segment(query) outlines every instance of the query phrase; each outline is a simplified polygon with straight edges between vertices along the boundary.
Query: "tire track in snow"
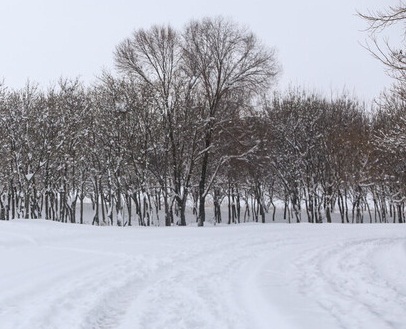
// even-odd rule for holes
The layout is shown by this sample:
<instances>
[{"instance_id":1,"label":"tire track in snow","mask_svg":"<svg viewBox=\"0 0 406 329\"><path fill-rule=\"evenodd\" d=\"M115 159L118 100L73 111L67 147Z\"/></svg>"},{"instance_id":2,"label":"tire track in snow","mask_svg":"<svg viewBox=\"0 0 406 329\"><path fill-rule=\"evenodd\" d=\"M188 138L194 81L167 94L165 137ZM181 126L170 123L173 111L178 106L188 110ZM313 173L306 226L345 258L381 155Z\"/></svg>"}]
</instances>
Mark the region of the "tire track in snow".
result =
<instances>
[{"instance_id":1,"label":"tire track in snow","mask_svg":"<svg viewBox=\"0 0 406 329\"><path fill-rule=\"evenodd\" d=\"M41 328L60 328L62 318L64 327L67 327L65 323L70 323L69 328L82 328L83 320L87 313L107 297L113 299L116 293L120 293L121 286L126 286L129 280L128 265L132 261L126 257L118 257L118 260L103 260L111 263L100 270L95 272L93 267L84 275L80 277L74 282L70 282L66 290L59 291L47 305L53 305L41 314ZM92 327L88 324L84 328L89 329ZM115 312L115 309L110 310ZM100 328L96 326L93 328Z\"/></svg>"},{"instance_id":2,"label":"tire track in snow","mask_svg":"<svg viewBox=\"0 0 406 329\"><path fill-rule=\"evenodd\" d=\"M370 327L385 329L397 329L406 328L406 297L405 292L393 287L378 271L380 264L373 263L374 255L383 250L390 260L390 250L404 243L404 239L364 239L326 247L321 250L311 252L296 263L298 269L304 276L298 285L299 289L304 296L316 300L317 304L332 316L342 328L360 329ZM405 267L402 275L406 274Z\"/></svg>"},{"instance_id":3,"label":"tire track in snow","mask_svg":"<svg viewBox=\"0 0 406 329\"><path fill-rule=\"evenodd\" d=\"M129 264L134 263L134 259L128 256L118 254L88 250L81 250L77 248L41 247L35 249L35 254L50 253L52 261L47 263L40 263L28 272L20 273L22 286L4 290L0 296L0 329L14 329L19 328L23 329L70 328L80 328L81 320L89 310L99 303L103 297L118 289L122 286L126 286L129 280L131 266ZM27 281L27 277L32 277L33 282ZM7 282L2 282L3 287L7 287Z\"/></svg>"},{"instance_id":4,"label":"tire track in snow","mask_svg":"<svg viewBox=\"0 0 406 329\"><path fill-rule=\"evenodd\" d=\"M12 300L6 300L2 301L2 305L7 305L3 313L0 318L5 319L5 323L12 318L10 329L21 328L39 329L67 327L76 328L76 323L82 312L96 301L98 296L105 287L102 285L109 280L114 279L114 273L111 272L111 266L105 266L105 259L100 259L92 261L87 261L78 265L70 263L54 276L44 275L47 279L29 290L13 296ZM2 324L1 329L8 327ZM33 305L36 305L33 310Z\"/></svg>"},{"instance_id":5,"label":"tire track in snow","mask_svg":"<svg viewBox=\"0 0 406 329\"><path fill-rule=\"evenodd\" d=\"M253 270L252 281L258 281L267 268L262 264L279 252L288 258L282 271L289 271L289 257L303 266L295 273L303 273L304 277L298 277L296 285L301 287L303 296L316 300L318 307L315 311L323 310L336 320L332 327L357 328L379 324L379 328L403 328L404 318L402 313L404 302L404 294L391 288L386 281L375 272L376 266L368 261L380 250L398 245L392 241L379 239L354 241L336 244L326 243L321 249L319 241L316 245L303 241L298 237L274 236L271 242L250 237L248 245L234 239L230 239L213 246L206 244L191 252L176 253L169 256L167 264L158 266L158 270L150 272L147 279L127 290L132 292L124 297L125 305L131 304L128 311L112 317L115 313L103 303L105 310L96 309L94 313L102 314L99 324L102 328L112 327L111 323L122 323L122 327L153 328L171 327L182 328L254 328L255 318L261 318L268 309L267 299L260 315L255 313L255 307L245 311L246 303L238 304L230 296L238 297L233 290L246 273L240 271L243 263L252 268L258 262L258 268ZM391 310L389 318L385 315L389 306L396 309L398 317L394 317ZM298 252L303 245L307 249L305 253ZM258 324L266 329L269 323ZM392 304L384 303L388 296ZM261 250L266 252L264 257L260 256ZM382 285L382 292L376 286ZM252 304L259 301L254 298ZM101 323L110 324L103 327Z\"/></svg>"},{"instance_id":6,"label":"tire track in snow","mask_svg":"<svg viewBox=\"0 0 406 329\"><path fill-rule=\"evenodd\" d=\"M81 328L151 328L228 328L232 329L245 328L252 328L252 324L247 321L249 317L237 302L230 297L235 295L233 286L236 282L233 277L244 263L251 261L257 252L255 248L263 248L269 241L258 240L247 245L233 239L213 245L206 245L200 246L192 251L176 252L165 257L165 262L157 262L154 269L142 269L147 264L138 264L138 271L143 271L143 275L134 273L132 278L111 296L107 294L94 309L89 312Z\"/></svg>"},{"instance_id":7,"label":"tire track in snow","mask_svg":"<svg viewBox=\"0 0 406 329\"><path fill-rule=\"evenodd\" d=\"M11 298L2 300L3 307L0 317L9 321L1 321L3 329L20 329L79 328L117 328L124 320L129 319L132 327L134 322L139 323L139 328L160 328L165 327L188 328L192 327L211 328L221 322L223 328L249 328L238 323L239 316L234 301L230 300L224 303L224 296L229 296L231 288L227 278L240 265L245 248L249 250L249 246L240 244L236 237L222 242L195 244L192 251L179 251L169 254L159 254L157 260L128 257L123 257L119 255L72 248L47 247L37 246L36 253L52 250L58 257L56 263L46 264L29 269L36 283L28 282L27 289L22 288L19 294L14 288L10 290ZM235 314L224 321L224 313ZM130 313L135 310L136 320ZM128 322L124 321L123 328L127 328ZM162 317L156 317L157 312L161 312ZM48 274L53 268L56 273ZM252 256L250 252L246 257Z\"/></svg>"}]
</instances>

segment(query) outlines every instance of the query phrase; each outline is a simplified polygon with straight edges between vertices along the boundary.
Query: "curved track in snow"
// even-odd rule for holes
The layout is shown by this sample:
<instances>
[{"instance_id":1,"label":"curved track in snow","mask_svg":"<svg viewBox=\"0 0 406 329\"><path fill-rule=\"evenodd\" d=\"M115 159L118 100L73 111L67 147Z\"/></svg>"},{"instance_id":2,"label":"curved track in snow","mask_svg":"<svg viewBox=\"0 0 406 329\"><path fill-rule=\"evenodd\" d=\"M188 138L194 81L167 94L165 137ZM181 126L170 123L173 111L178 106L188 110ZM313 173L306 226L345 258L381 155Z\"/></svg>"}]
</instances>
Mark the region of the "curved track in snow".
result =
<instances>
[{"instance_id":1,"label":"curved track in snow","mask_svg":"<svg viewBox=\"0 0 406 329\"><path fill-rule=\"evenodd\" d=\"M406 327L406 225L288 225L282 224L195 228L103 228L36 221L0 222L0 329L40 329L141 328L211 328L249 329L276 328L338 328L401 329Z\"/></svg>"}]
</instances>

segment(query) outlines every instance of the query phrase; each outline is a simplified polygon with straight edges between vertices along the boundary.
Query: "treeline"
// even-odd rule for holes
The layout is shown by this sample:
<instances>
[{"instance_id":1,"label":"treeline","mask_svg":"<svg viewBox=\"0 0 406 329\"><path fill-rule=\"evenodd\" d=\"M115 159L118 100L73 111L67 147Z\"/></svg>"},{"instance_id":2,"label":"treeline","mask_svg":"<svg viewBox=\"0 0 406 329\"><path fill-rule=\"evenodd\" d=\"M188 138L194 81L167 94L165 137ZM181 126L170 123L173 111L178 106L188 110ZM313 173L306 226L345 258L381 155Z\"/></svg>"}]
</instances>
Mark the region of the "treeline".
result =
<instances>
[{"instance_id":1,"label":"treeline","mask_svg":"<svg viewBox=\"0 0 406 329\"><path fill-rule=\"evenodd\" d=\"M192 21L180 32L166 26L137 31L117 47L115 53L118 75L104 73L97 84L87 88L77 80L61 80L58 85L45 91L28 84L21 91L0 87L0 219L25 218L42 218L67 222L84 222L84 199L91 200L94 211L92 223L100 225L186 225L186 208L191 205L199 226L204 224L208 196L213 204L215 221L233 223L253 220L265 222L266 214L275 221L275 201L282 201L285 219L289 221L332 222L332 211L339 211L342 222L405 222L404 155L406 136L404 102L394 95L388 95L374 111L368 110L354 98L345 96L328 99L323 96L299 90L269 96L268 91L280 70L274 51L263 46L252 33L226 19L207 19ZM221 218L224 206L228 207L228 218Z\"/></svg>"}]
</instances>

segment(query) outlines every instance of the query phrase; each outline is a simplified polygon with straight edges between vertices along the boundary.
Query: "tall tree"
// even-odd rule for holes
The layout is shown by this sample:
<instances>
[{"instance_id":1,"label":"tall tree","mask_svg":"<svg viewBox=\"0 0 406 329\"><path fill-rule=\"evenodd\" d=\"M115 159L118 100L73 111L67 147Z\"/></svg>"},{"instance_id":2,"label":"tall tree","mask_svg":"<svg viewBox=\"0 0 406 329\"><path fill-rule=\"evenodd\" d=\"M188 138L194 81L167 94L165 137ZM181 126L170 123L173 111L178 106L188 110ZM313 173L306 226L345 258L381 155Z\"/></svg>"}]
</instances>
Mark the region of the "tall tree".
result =
<instances>
[{"instance_id":1,"label":"tall tree","mask_svg":"<svg viewBox=\"0 0 406 329\"><path fill-rule=\"evenodd\" d=\"M239 109L227 107L227 99L239 93L247 95L247 104L257 93L266 89L279 73L279 69L274 50L264 47L258 40L253 33L231 21L219 17L192 21L188 24L183 35L184 41L184 49L183 58L189 75L198 78L198 84L202 95L203 103L199 113L200 124L202 128L201 135L201 152L199 182L199 204L198 225L203 227L205 220L205 201L217 170L209 178L209 161L215 145L213 138L219 122L229 114L226 110L231 111Z\"/></svg>"}]
</instances>

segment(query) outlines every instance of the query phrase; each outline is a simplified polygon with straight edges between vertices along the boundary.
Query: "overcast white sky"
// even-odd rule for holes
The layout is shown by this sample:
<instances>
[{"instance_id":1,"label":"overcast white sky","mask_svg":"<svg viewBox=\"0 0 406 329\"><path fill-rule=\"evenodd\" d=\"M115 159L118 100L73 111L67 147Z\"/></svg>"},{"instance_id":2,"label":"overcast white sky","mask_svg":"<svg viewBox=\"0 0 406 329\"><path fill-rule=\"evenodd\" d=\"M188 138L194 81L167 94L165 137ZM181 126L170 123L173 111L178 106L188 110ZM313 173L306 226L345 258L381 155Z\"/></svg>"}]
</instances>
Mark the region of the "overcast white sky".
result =
<instances>
[{"instance_id":1,"label":"overcast white sky","mask_svg":"<svg viewBox=\"0 0 406 329\"><path fill-rule=\"evenodd\" d=\"M60 76L71 77L79 76L86 82L92 82L103 68L113 68L113 50L118 43L136 29L149 27L154 24L169 24L181 29L191 18L222 15L246 25L265 43L276 48L284 71L277 86L281 89L297 85L327 93L341 92L344 88L364 99L371 99L391 83L384 72L384 68L359 45L368 35L362 31L367 25L355 15L357 10L384 8L386 2L379 0L286 0L282 1L270 0L157 0L134 1L127 0L0 0L0 77L4 78L6 85L15 88L22 87L28 79L46 87L58 80Z\"/></svg>"}]
</instances>

